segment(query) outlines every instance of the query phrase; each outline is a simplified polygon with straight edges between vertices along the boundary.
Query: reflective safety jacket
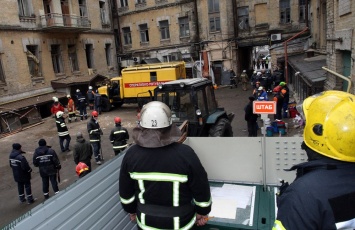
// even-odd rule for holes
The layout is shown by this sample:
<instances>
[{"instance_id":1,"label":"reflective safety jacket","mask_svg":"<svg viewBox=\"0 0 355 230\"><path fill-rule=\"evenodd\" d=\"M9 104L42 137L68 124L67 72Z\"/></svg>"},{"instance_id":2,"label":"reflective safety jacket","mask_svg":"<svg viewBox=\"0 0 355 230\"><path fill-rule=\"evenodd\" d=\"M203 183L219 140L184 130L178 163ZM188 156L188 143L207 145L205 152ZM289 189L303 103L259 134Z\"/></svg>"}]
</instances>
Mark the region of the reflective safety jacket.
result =
<instances>
[{"instance_id":1,"label":"reflective safety jacket","mask_svg":"<svg viewBox=\"0 0 355 230\"><path fill-rule=\"evenodd\" d=\"M278 210L277 219L274 225L273 230L285 229L290 230L298 230L302 229L313 230L347 229L355 229L355 163L342 162L330 159L320 159L311 161L294 166L291 170L297 169L297 177L293 183L287 187L285 191L278 198Z\"/></svg>"},{"instance_id":2,"label":"reflective safety jacket","mask_svg":"<svg viewBox=\"0 0 355 230\"><path fill-rule=\"evenodd\" d=\"M69 135L69 132L64 119L63 117L59 117L61 118L56 118L56 123L58 134L59 137Z\"/></svg>"},{"instance_id":3,"label":"reflective safety jacket","mask_svg":"<svg viewBox=\"0 0 355 230\"><path fill-rule=\"evenodd\" d=\"M102 133L102 131L99 124L95 119L91 118L87 124L87 128L89 135L90 142L99 142L101 138L100 136Z\"/></svg>"},{"instance_id":4,"label":"reflective safety jacket","mask_svg":"<svg viewBox=\"0 0 355 230\"><path fill-rule=\"evenodd\" d=\"M113 149L116 150L124 150L127 146L127 140L129 139L129 135L127 129L118 124L116 124L116 126L111 130L110 137L110 141L113 145Z\"/></svg>"},{"instance_id":5,"label":"reflective safety jacket","mask_svg":"<svg viewBox=\"0 0 355 230\"><path fill-rule=\"evenodd\" d=\"M134 145L128 149L122 163L120 172L119 185L119 190L122 206L127 213L137 213L137 223L141 229L190 229L194 226L196 218L195 213L202 215L207 215L211 210L211 197L207 174L200 161L193 149L186 145L177 143L173 143L169 145L157 148L145 148L138 145Z\"/></svg>"}]
</instances>

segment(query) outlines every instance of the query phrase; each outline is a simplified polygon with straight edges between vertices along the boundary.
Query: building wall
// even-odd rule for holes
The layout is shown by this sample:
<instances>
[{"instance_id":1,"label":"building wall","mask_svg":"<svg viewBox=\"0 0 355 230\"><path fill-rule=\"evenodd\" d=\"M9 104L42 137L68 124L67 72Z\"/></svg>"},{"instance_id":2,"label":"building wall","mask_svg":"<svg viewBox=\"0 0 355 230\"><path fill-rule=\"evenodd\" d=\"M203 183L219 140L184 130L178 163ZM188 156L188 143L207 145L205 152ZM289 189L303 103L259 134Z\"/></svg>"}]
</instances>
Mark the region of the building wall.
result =
<instances>
[{"instance_id":1,"label":"building wall","mask_svg":"<svg viewBox=\"0 0 355 230\"><path fill-rule=\"evenodd\" d=\"M327 18L328 16L327 25L327 55L328 53L327 65L329 69L341 75L345 75L344 68L344 63L350 60L343 60L345 52L351 52L350 69L350 76L345 76L350 78L352 82L352 86L349 93L354 93L355 67L355 53L351 51L353 51L355 47L354 41L354 32L355 27L354 23L355 17L355 3L350 0L346 0L342 1L327 1ZM343 79L335 76L334 74L328 73L326 85L326 89L331 89L344 90L345 88ZM341 41L337 40L339 38L343 39Z\"/></svg>"},{"instance_id":2,"label":"building wall","mask_svg":"<svg viewBox=\"0 0 355 230\"><path fill-rule=\"evenodd\" d=\"M51 81L59 78L71 76L88 76L88 70L85 51L85 43L92 43L94 48L93 56L96 73L104 75L118 74L113 72L117 67L115 43L114 36L107 24L110 24L110 17L108 13L105 26L101 23L99 1L95 0L87 0L88 19L91 21L91 29L84 31L77 29L72 23L69 31L60 26L52 30L44 30L45 20L43 19L44 11L43 0L32 0L32 15L20 19L17 1L8 1L0 10L0 57L6 82L0 83L0 92L1 98L0 102L7 102L11 96L11 100L23 97L28 97L40 93L54 91L51 87ZM34 45L38 47L38 55L36 56L40 63L40 76L35 77L31 77L26 53L28 45ZM51 52L51 44L59 44L63 71L58 74L54 74ZM68 44L75 45L78 61L79 71L72 72L68 52ZM70 17L79 16L79 8L78 1L68 0ZM105 43L111 44L111 62L110 67L106 64ZM56 1L50 1L51 13L57 13L61 14L61 9L60 5L55 5ZM109 12L109 1L106 1L107 12Z\"/></svg>"}]
</instances>

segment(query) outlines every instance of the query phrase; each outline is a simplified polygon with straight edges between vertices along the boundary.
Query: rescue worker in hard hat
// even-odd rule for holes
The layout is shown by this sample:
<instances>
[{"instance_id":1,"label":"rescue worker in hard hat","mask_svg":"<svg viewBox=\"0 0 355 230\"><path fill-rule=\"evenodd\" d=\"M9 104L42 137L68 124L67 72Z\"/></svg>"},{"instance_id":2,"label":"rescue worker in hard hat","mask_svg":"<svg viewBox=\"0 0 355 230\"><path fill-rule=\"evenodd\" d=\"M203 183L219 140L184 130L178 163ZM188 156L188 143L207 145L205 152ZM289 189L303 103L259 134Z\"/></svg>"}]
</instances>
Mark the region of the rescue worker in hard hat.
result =
<instances>
[{"instance_id":1,"label":"rescue worker in hard hat","mask_svg":"<svg viewBox=\"0 0 355 230\"><path fill-rule=\"evenodd\" d=\"M351 94L339 91L327 91L320 94L306 98L298 111L304 115L305 120L304 135L304 141L301 147L306 151L308 158L308 162L302 163L294 166L289 170L296 170L297 174L296 180L287 187L280 190L280 194L277 198L278 208L277 216L273 230L284 229L290 230L295 229L328 229L355 229L355 143L354 139L355 135L355 96Z\"/></svg>"},{"instance_id":2,"label":"rescue worker in hard hat","mask_svg":"<svg viewBox=\"0 0 355 230\"><path fill-rule=\"evenodd\" d=\"M64 112L64 106L60 103L58 98L57 97L53 97L53 100L54 102L51 108L51 113L54 118L55 118L57 112L60 111Z\"/></svg>"},{"instance_id":3,"label":"rescue worker in hard hat","mask_svg":"<svg viewBox=\"0 0 355 230\"><path fill-rule=\"evenodd\" d=\"M103 133L100 127L98 120L98 112L94 110L91 114L93 116L92 117L87 124L87 130L89 134L90 143L92 147L95 159L97 165L101 165L101 163L102 157L100 153L101 147L101 135L103 135Z\"/></svg>"},{"instance_id":4,"label":"rescue worker in hard hat","mask_svg":"<svg viewBox=\"0 0 355 230\"><path fill-rule=\"evenodd\" d=\"M56 124L59 138L59 142L60 146L62 152L68 151L68 152L70 151L69 147L71 139L71 137L70 135L63 116L65 114L61 111L58 111L56 114ZM64 144L65 141L65 146Z\"/></svg>"},{"instance_id":5,"label":"rescue worker in hard hat","mask_svg":"<svg viewBox=\"0 0 355 230\"><path fill-rule=\"evenodd\" d=\"M76 122L77 120L76 113L76 109L74 101L69 94L67 95L68 101L68 106L67 104L68 114L68 120L70 124L73 118Z\"/></svg>"},{"instance_id":6,"label":"rescue worker in hard hat","mask_svg":"<svg viewBox=\"0 0 355 230\"><path fill-rule=\"evenodd\" d=\"M129 138L129 134L127 129L121 126L121 118L119 117L115 117L114 119L115 127L111 130L109 138L111 143L112 143L114 152L116 156L123 152L126 148L128 146L127 142Z\"/></svg>"},{"instance_id":7,"label":"rescue worker in hard hat","mask_svg":"<svg viewBox=\"0 0 355 230\"><path fill-rule=\"evenodd\" d=\"M89 172L90 174L90 170L88 166L83 162L79 162L76 167L76 172L79 178L81 178L88 174Z\"/></svg>"},{"instance_id":8,"label":"rescue worker in hard hat","mask_svg":"<svg viewBox=\"0 0 355 230\"><path fill-rule=\"evenodd\" d=\"M193 149L187 145L175 142L179 139L181 133L176 125L172 125L171 112L168 106L156 100L145 105L141 111L140 126L133 129L133 138L136 144L132 146L127 150L122 163L119 179L119 192L121 203L125 211L129 213L131 220L136 220L139 227L143 229L191 229L195 224L199 226L205 225L208 219L207 215L211 210L211 197L209 184L206 172L199 159Z\"/></svg>"}]
</instances>

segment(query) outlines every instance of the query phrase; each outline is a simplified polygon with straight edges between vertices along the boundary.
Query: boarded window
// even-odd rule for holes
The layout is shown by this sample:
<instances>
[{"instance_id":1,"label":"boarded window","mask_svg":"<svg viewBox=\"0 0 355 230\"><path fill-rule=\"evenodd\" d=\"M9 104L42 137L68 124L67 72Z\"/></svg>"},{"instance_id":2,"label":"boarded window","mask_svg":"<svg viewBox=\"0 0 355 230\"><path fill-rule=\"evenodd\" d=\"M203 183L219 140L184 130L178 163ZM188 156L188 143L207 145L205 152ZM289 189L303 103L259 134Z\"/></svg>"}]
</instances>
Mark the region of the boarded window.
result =
<instances>
[{"instance_id":1,"label":"boarded window","mask_svg":"<svg viewBox=\"0 0 355 230\"><path fill-rule=\"evenodd\" d=\"M267 23L269 22L268 16L268 12L269 12L267 8L267 4L266 3L264 4L259 4L255 5L255 15L256 25Z\"/></svg>"}]
</instances>

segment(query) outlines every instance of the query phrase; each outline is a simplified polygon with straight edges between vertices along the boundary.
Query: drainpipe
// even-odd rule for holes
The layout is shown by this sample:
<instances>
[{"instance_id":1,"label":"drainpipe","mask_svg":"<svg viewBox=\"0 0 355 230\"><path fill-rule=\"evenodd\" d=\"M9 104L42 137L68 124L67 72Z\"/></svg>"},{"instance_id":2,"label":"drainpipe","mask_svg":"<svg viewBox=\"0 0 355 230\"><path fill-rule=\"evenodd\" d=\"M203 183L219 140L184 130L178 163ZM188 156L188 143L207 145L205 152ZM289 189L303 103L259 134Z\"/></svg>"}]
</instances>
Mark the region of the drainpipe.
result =
<instances>
[{"instance_id":1,"label":"drainpipe","mask_svg":"<svg viewBox=\"0 0 355 230\"><path fill-rule=\"evenodd\" d=\"M347 90L346 92L350 93L351 83L351 79L336 72L331 70L326 67L323 67L321 68L328 72L348 82Z\"/></svg>"},{"instance_id":2,"label":"drainpipe","mask_svg":"<svg viewBox=\"0 0 355 230\"><path fill-rule=\"evenodd\" d=\"M287 84L288 82L288 62L287 47L287 43L300 35L306 32L309 28L307 26L305 29L295 35L284 42L284 49L285 55L284 53L285 59L285 80Z\"/></svg>"}]
</instances>

